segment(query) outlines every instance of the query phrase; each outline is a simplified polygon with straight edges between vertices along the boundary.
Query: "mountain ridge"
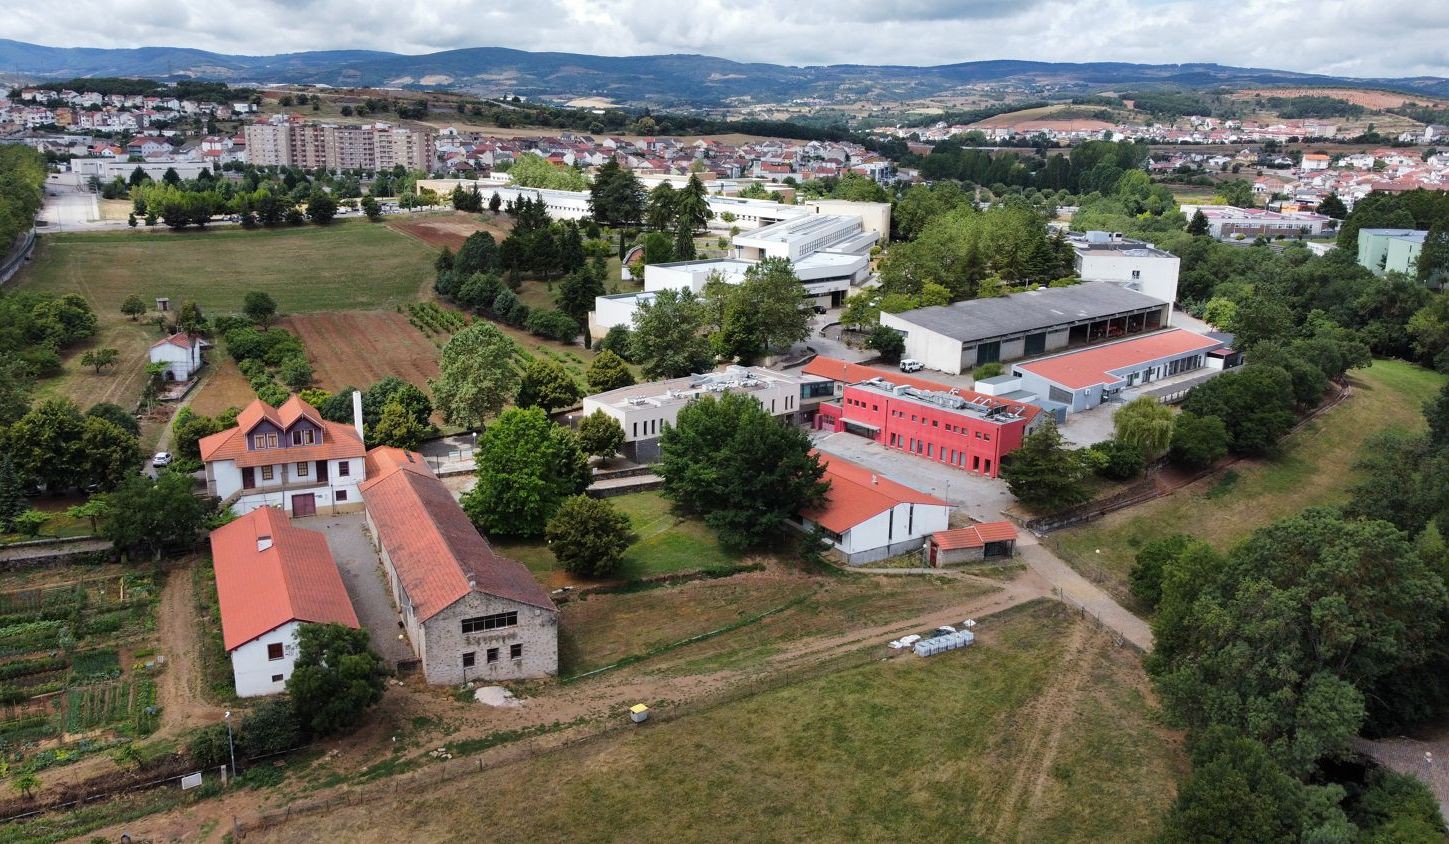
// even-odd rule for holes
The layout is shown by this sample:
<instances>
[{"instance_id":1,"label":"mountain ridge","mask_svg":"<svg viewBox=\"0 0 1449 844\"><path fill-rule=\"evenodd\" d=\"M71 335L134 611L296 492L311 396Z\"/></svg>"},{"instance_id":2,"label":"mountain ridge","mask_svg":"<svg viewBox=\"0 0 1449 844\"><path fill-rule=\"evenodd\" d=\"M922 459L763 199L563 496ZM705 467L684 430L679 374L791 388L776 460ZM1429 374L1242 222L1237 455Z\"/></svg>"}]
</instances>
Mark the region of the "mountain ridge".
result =
<instances>
[{"instance_id":1,"label":"mountain ridge","mask_svg":"<svg viewBox=\"0 0 1449 844\"><path fill-rule=\"evenodd\" d=\"M457 90L492 96L507 93L536 97L602 96L629 105L707 106L788 99L870 98L900 100L948 94L968 86L996 83L1068 93L1118 86L1203 88L1255 85L1337 86L1380 88L1424 96L1449 97L1449 78L1431 76L1355 78L1208 63L1146 64L1123 62L1051 62L999 59L926 66L849 64L798 66L736 60L688 53L635 56L603 56L562 52L534 52L501 47L472 47L415 55L366 50L307 51L264 56L225 54L184 47L101 48L55 47L0 38L0 70L40 81L92 76L133 76L169 80L187 78L239 83L284 83L360 87L404 87Z\"/></svg>"}]
</instances>

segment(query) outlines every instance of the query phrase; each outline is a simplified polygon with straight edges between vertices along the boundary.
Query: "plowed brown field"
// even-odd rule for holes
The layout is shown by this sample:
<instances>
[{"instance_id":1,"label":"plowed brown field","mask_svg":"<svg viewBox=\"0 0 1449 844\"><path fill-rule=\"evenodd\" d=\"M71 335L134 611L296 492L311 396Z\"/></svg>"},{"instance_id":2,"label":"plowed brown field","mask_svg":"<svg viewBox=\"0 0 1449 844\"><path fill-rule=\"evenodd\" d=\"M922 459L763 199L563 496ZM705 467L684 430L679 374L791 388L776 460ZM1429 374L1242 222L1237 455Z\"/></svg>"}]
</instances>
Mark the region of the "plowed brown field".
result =
<instances>
[{"instance_id":1,"label":"plowed brown field","mask_svg":"<svg viewBox=\"0 0 1449 844\"><path fill-rule=\"evenodd\" d=\"M348 385L363 388L389 375L396 376L426 390L428 379L438 375L439 346L409 323L407 314L390 311L347 311L296 315L280 321L282 326L298 335L314 368L314 385L332 392Z\"/></svg>"}]
</instances>

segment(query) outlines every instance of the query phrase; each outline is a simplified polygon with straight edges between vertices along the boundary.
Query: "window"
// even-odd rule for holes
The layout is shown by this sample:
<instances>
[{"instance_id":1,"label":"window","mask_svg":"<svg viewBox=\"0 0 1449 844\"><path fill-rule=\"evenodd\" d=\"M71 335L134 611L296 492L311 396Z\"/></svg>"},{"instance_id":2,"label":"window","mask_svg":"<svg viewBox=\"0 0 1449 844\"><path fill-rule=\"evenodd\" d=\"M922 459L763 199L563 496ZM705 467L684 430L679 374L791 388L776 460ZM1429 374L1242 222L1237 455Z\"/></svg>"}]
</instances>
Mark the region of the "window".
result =
<instances>
[{"instance_id":1,"label":"window","mask_svg":"<svg viewBox=\"0 0 1449 844\"><path fill-rule=\"evenodd\" d=\"M476 652L466 652L462 654L462 666L464 669L474 667L476 661Z\"/></svg>"},{"instance_id":2,"label":"window","mask_svg":"<svg viewBox=\"0 0 1449 844\"><path fill-rule=\"evenodd\" d=\"M1135 280L1141 278L1141 270L1132 270L1131 277Z\"/></svg>"},{"instance_id":3,"label":"window","mask_svg":"<svg viewBox=\"0 0 1449 844\"><path fill-rule=\"evenodd\" d=\"M632 424L632 432L633 430L632 436L637 439L638 435L638 425L637 421Z\"/></svg>"},{"instance_id":4,"label":"window","mask_svg":"<svg viewBox=\"0 0 1449 844\"><path fill-rule=\"evenodd\" d=\"M271 676L271 682L275 683L282 682L284 678L284 674L276 674Z\"/></svg>"},{"instance_id":5,"label":"window","mask_svg":"<svg viewBox=\"0 0 1449 844\"><path fill-rule=\"evenodd\" d=\"M516 643L510 645L510 659L520 659L523 655L523 645Z\"/></svg>"},{"instance_id":6,"label":"window","mask_svg":"<svg viewBox=\"0 0 1449 844\"><path fill-rule=\"evenodd\" d=\"M499 648L495 647L486 649L486 663L491 664L498 662L499 658Z\"/></svg>"},{"instance_id":7,"label":"window","mask_svg":"<svg viewBox=\"0 0 1449 844\"><path fill-rule=\"evenodd\" d=\"M293 431L291 434L291 441L294 446L302 444L302 431Z\"/></svg>"},{"instance_id":8,"label":"window","mask_svg":"<svg viewBox=\"0 0 1449 844\"><path fill-rule=\"evenodd\" d=\"M279 660L284 658L284 645L281 643L270 643L267 647L267 655L269 661Z\"/></svg>"},{"instance_id":9,"label":"window","mask_svg":"<svg viewBox=\"0 0 1449 844\"><path fill-rule=\"evenodd\" d=\"M253 437L254 444L254 448L258 449L262 449L266 447L266 440L265 436L260 434Z\"/></svg>"},{"instance_id":10,"label":"window","mask_svg":"<svg viewBox=\"0 0 1449 844\"><path fill-rule=\"evenodd\" d=\"M278 434L272 433L267 435L267 447L274 448L278 446Z\"/></svg>"},{"instance_id":11,"label":"window","mask_svg":"<svg viewBox=\"0 0 1449 844\"><path fill-rule=\"evenodd\" d=\"M347 490L339 490L341 489L335 491L334 500L338 502L346 501L348 497Z\"/></svg>"},{"instance_id":12,"label":"window","mask_svg":"<svg viewBox=\"0 0 1449 844\"><path fill-rule=\"evenodd\" d=\"M305 461L295 463L297 477L308 477L310 470L310 463Z\"/></svg>"},{"instance_id":13,"label":"window","mask_svg":"<svg viewBox=\"0 0 1449 844\"><path fill-rule=\"evenodd\" d=\"M517 624L517 611L498 613L485 616L469 618L461 620L461 629L464 634L481 632L491 630L514 626Z\"/></svg>"},{"instance_id":14,"label":"window","mask_svg":"<svg viewBox=\"0 0 1449 844\"><path fill-rule=\"evenodd\" d=\"M339 477L346 477L350 476L350 461L344 460L337 463L337 473Z\"/></svg>"},{"instance_id":15,"label":"window","mask_svg":"<svg viewBox=\"0 0 1449 844\"><path fill-rule=\"evenodd\" d=\"M265 481L270 481L274 479L274 466L263 466L261 469L261 478Z\"/></svg>"}]
</instances>

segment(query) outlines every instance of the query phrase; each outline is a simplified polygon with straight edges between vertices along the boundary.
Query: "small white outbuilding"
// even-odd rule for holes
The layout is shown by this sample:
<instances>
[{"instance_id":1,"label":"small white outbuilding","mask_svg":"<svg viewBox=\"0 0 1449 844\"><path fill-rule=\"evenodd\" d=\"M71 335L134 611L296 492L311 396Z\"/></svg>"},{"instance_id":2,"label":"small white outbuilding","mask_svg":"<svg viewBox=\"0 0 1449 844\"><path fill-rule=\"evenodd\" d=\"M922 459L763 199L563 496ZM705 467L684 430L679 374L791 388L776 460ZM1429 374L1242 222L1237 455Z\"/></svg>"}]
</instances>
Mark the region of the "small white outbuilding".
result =
<instances>
[{"instance_id":1,"label":"small white outbuilding","mask_svg":"<svg viewBox=\"0 0 1449 844\"><path fill-rule=\"evenodd\" d=\"M149 351L149 359L151 363L163 363L167 366L164 377L169 381L187 381L204 365L202 351L208 344L199 337L181 333L177 333L163 339L152 345Z\"/></svg>"}]
</instances>

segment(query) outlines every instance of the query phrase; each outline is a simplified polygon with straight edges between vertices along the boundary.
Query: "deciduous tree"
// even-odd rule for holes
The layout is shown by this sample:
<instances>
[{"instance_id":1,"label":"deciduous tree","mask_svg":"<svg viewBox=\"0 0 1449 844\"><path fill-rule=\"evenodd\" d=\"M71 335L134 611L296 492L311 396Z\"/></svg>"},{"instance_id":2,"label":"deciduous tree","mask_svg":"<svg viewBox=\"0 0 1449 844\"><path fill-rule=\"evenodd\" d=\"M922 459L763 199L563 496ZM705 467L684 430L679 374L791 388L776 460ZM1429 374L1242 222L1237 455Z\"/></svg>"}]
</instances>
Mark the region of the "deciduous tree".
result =
<instances>
[{"instance_id":1,"label":"deciduous tree","mask_svg":"<svg viewBox=\"0 0 1449 844\"><path fill-rule=\"evenodd\" d=\"M514 344L494 326L483 322L477 322L452 336L443 350L440 363L440 376L430 382L436 406L446 423L472 429L480 427L486 419L499 412L508 401L512 400L518 389L518 376L513 366Z\"/></svg>"},{"instance_id":2,"label":"deciduous tree","mask_svg":"<svg viewBox=\"0 0 1449 844\"><path fill-rule=\"evenodd\" d=\"M243 313L255 324L265 329L275 320L277 313L277 304L271 295L263 291L250 291L245 295L243 309Z\"/></svg>"},{"instance_id":3,"label":"deciduous tree","mask_svg":"<svg viewBox=\"0 0 1449 844\"><path fill-rule=\"evenodd\" d=\"M586 371L585 376L589 389L594 393L601 393L632 385L636 382L625 361L609 349L601 349Z\"/></svg>"},{"instance_id":4,"label":"deciduous tree","mask_svg":"<svg viewBox=\"0 0 1449 844\"><path fill-rule=\"evenodd\" d=\"M1171 408L1148 396L1142 396L1119 408L1113 419L1115 439L1135 445L1140 449L1144 458L1150 462L1166 452L1170 444L1173 432L1175 414Z\"/></svg>"},{"instance_id":5,"label":"deciduous tree","mask_svg":"<svg viewBox=\"0 0 1449 844\"><path fill-rule=\"evenodd\" d=\"M712 368L713 360L708 341L701 333L705 315L698 299L690 290L659 290L651 301L641 302L633 315L632 346L633 358L640 364L645 378L654 379L680 377Z\"/></svg>"},{"instance_id":6,"label":"deciduous tree","mask_svg":"<svg viewBox=\"0 0 1449 844\"><path fill-rule=\"evenodd\" d=\"M582 396L578 384L563 366L550 358L539 357L530 362L523 372L516 401L519 407L540 407L546 413L575 404Z\"/></svg>"},{"instance_id":7,"label":"deciduous tree","mask_svg":"<svg viewBox=\"0 0 1449 844\"><path fill-rule=\"evenodd\" d=\"M303 624L298 627L297 644L298 651L291 676L287 678L286 688L300 723L311 735L324 736L350 731L360 726L364 713L381 700L386 681L387 670L382 660L370 647L368 631L335 624Z\"/></svg>"},{"instance_id":8,"label":"deciduous tree","mask_svg":"<svg viewBox=\"0 0 1449 844\"><path fill-rule=\"evenodd\" d=\"M549 548L566 571L582 577L603 578L617 574L624 552L638 538L632 531L628 517L607 501L577 494L565 500L547 524L545 535Z\"/></svg>"},{"instance_id":9,"label":"deciduous tree","mask_svg":"<svg viewBox=\"0 0 1449 844\"><path fill-rule=\"evenodd\" d=\"M625 434L619 422L601 409L580 419L577 434L580 447L586 454L600 457L604 460L608 460L622 448L625 442Z\"/></svg>"},{"instance_id":10,"label":"deciduous tree","mask_svg":"<svg viewBox=\"0 0 1449 844\"><path fill-rule=\"evenodd\" d=\"M475 454L477 482L461 499L462 506L474 523L487 533L512 536L533 537L542 535L548 521L567 497L581 493L590 481L586 458L573 433L549 421L541 408L508 408L484 431Z\"/></svg>"},{"instance_id":11,"label":"deciduous tree","mask_svg":"<svg viewBox=\"0 0 1449 844\"><path fill-rule=\"evenodd\" d=\"M666 427L660 439L661 456L655 471L664 479L664 492L686 512L698 514L719 533L720 541L729 548L744 549L773 541L790 516L822 500L828 487L822 480L825 471L813 454L809 437L800 429L779 423L753 397L734 392L697 399L681 409L675 425Z\"/></svg>"}]
</instances>

